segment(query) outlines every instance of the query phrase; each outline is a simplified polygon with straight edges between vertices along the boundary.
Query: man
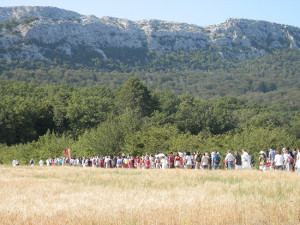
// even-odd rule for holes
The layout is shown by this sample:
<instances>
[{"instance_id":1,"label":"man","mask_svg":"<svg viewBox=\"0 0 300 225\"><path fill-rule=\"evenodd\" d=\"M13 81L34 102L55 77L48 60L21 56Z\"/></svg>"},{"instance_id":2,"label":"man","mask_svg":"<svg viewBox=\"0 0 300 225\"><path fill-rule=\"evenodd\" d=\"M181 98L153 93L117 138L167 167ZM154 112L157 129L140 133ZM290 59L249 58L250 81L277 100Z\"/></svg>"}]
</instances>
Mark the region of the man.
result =
<instances>
[{"instance_id":1,"label":"man","mask_svg":"<svg viewBox=\"0 0 300 225\"><path fill-rule=\"evenodd\" d=\"M219 169L219 165L221 160L221 156L217 153L215 152L217 151L213 151L211 154L211 162L212 170L217 170Z\"/></svg>"},{"instance_id":2,"label":"man","mask_svg":"<svg viewBox=\"0 0 300 225\"><path fill-rule=\"evenodd\" d=\"M228 150L227 153L225 160L228 166L228 169L231 170L233 165L234 156L232 154L230 150Z\"/></svg>"},{"instance_id":3,"label":"man","mask_svg":"<svg viewBox=\"0 0 300 225\"><path fill-rule=\"evenodd\" d=\"M271 166L270 165L270 170L275 170L275 159L276 151L272 148L270 148L269 157L270 162Z\"/></svg>"},{"instance_id":4,"label":"man","mask_svg":"<svg viewBox=\"0 0 300 225\"><path fill-rule=\"evenodd\" d=\"M200 169L201 159L201 155L198 150L195 155L194 162L195 160L194 164L195 162L195 169Z\"/></svg>"},{"instance_id":5,"label":"man","mask_svg":"<svg viewBox=\"0 0 300 225\"><path fill-rule=\"evenodd\" d=\"M239 151L235 151L235 157L234 162L235 166L235 170L241 170L242 168L242 162L241 155L237 152Z\"/></svg>"},{"instance_id":6,"label":"man","mask_svg":"<svg viewBox=\"0 0 300 225\"><path fill-rule=\"evenodd\" d=\"M169 166L170 168L174 168L174 158L175 158L173 154L173 152L171 152L169 156Z\"/></svg>"}]
</instances>

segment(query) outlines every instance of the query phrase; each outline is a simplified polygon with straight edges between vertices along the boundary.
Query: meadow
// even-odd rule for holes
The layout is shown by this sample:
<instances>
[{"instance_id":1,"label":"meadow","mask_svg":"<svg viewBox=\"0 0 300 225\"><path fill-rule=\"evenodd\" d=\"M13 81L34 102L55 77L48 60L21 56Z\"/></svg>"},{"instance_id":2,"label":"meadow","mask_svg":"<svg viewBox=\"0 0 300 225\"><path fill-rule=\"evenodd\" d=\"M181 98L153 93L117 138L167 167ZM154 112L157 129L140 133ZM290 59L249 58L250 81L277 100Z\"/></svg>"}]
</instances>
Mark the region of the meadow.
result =
<instances>
[{"instance_id":1,"label":"meadow","mask_svg":"<svg viewBox=\"0 0 300 225\"><path fill-rule=\"evenodd\" d=\"M0 166L0 224L7 224L158 224L289 224L293 225L300 224L300 174L296 173L278 172L269 171L265 173L256 170L248 171L222 171L168 170L142 170L120 169L107 169L72 167L36 167L22 166L14 168L10 166Z\"/></svg>"}]
</instances>

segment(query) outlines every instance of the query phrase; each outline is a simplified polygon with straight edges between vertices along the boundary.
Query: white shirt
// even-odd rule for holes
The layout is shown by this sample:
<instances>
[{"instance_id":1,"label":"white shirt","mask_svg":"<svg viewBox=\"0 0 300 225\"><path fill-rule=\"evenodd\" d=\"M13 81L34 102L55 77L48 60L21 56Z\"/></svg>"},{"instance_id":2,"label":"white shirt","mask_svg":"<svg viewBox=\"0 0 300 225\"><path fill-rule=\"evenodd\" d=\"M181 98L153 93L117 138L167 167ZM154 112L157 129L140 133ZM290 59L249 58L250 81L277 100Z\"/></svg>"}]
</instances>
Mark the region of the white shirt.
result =
<instances>
[{"instance_id":1,"label":"white shirt","mask_svg":"<svg viewBox=\"0 0 300 225\"><path fill-rule=\"evenodd\" d=\"M161 161L162 163L162 169L166 169L167 167L168 162L165 156Z\"/></svg>"},{"instance_id":2,"label":"white shirt","mask_svg":"<svg viewBox=\"0 0 300 225\"><path fill-rule=\"evenodd\" d=\"M284 159L282 155L278 154L276 154L275 157L274 161L276 166L282 166L284 162Z\"/></svg>"},{"instance_id":3,"label":"white shirt","mask_svg":"<svg viewBox=\"0 0 300 225\"><path fill-rule=\"evenodd\" d=\"M190 155L188 155L184 158L186 158L186 165L192 165L192 159Z\"/></svg>"},{"instance_id":4,"label":"white shirt","mask_svg":"<svg viewBox=\"0 0 300 225\"><path fill-rule=\"evenodd\" d=\"M233 161L234 160L234 156L230 153L228 153L225 159L227 161Z\"/></svg>"},{"instance_id":5,"label":"white shirt","mask_svg":"<svg viewBox=\"0 0 300 225\"><path fill-rule=\"evenodd\" d=\"M248 153L246 152L245 152L241 155L242 163L246 163L246 162L250 163L250 158Z\"/></svg>"}]
</instances>

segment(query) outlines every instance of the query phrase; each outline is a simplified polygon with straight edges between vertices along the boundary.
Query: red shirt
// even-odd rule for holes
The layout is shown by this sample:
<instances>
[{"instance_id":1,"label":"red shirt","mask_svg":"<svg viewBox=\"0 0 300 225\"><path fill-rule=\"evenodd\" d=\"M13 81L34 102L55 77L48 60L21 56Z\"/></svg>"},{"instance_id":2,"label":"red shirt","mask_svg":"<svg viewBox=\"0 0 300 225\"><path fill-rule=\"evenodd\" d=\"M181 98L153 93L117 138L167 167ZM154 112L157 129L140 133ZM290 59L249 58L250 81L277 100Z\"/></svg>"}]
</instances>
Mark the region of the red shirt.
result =
<instances>
[{"instance_id":1,"label":"red shirt","mask_svg":"<svg viewBox=\"0 0 300 225\"><path fill-rule=\"evenodd\" d=\"M174 164L173 157L173 155L170 155L169 158L169 162L170 164Z\"/></svg>"},{"instance_id":2,"label":"red shirt","mask_svg":"<svg viewBox=\"0 0 300 225\"><path fill-rule=\"evenodd\" d=\"M150 168L150 161L151 160L147 159L145 161L145 166L146 168Z\"/></svg>"}]
</instances>

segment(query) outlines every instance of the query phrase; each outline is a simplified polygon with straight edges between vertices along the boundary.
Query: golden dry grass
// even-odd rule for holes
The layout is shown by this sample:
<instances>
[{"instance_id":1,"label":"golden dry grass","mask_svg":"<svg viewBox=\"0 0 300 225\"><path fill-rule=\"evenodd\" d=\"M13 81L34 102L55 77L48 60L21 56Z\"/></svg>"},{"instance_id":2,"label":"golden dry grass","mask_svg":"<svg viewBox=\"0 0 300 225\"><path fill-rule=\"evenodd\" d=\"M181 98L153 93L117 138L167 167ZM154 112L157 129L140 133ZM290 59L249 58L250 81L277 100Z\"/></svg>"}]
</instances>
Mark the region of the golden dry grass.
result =
<instances>
[{"instance_id":1,"label":"golden dry grass","mask_svg":"<svg viewBox=\"0 0 300 225\"><path fill-rule=\"evenodd\" d=\"M61 167L23 167L13 168L9 166L0 166L0 224L173 224L294 224L300 224L300 173L272 172L263 173L259 171L227 171L161 170L102 169Z\"/></svg>"}]
</instances>

